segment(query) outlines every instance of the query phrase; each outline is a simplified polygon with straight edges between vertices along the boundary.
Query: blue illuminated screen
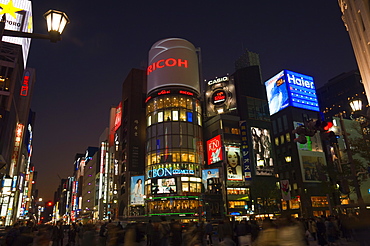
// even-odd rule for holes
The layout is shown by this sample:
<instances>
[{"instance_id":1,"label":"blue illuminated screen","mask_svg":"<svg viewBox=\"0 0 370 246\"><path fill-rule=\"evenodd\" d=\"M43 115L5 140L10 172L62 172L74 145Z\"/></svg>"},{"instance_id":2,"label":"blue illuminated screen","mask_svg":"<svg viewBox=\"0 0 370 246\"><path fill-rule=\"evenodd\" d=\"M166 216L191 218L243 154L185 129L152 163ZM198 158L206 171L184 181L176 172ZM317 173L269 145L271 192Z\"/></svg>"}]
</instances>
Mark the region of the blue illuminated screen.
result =
<instances>
[{"instance_id":1,"label":"blue illuminated screen","mask_svg":"<svg viewBox=\"0 0 370 246\"><path fill-rule=\"evenodd\" d=\"M266 91L269 105L270 115L272 115L287 107L287 106L291 106L314 111L319 111L319 107L317 98L316 94L316 90L313 77L294 72L288 70L284 70L279 73L270 79L265 82Z\"/></svg>"}]
</instances>

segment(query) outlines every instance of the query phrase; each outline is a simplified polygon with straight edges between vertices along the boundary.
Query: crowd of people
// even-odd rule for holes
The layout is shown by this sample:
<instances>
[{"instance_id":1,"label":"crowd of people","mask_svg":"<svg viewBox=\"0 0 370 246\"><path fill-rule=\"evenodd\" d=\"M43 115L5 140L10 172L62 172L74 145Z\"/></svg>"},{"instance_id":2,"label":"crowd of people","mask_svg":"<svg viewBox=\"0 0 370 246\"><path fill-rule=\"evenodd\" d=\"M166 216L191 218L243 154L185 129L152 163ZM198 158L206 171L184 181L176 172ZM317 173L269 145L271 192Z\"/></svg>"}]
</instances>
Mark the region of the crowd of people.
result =
<instances>
[{"instance_id":1,"label":"crowd of people","mask_svg":"<svg viewBox=\"0 0 370 246\"><path fill-rule=\"evenodd\" d=\"M367 238L370 232L370 221L365 218L350 215L338 217L317 217L309 219L295 219L291 217L282 217L275 219L266 218L262 220L249 220L235 221L228 218L218 221L213 221L181 223L178 219L169 221L162 217L160 221L149 221L145 223L131 223L124 226L119 222L87 223L73 223L69 225L65 225L60 221L53 225L42 224L38 226L31 222L15 223L13 227L8 227L3 235L3 239L0 245L11 246L91 246L95 245L102 246L189 246L217 245L224 246L298 246L313 245L325 246L337 245L338 240L355 241L361 246L370 245Z\"/></svg>"}]
</instances>

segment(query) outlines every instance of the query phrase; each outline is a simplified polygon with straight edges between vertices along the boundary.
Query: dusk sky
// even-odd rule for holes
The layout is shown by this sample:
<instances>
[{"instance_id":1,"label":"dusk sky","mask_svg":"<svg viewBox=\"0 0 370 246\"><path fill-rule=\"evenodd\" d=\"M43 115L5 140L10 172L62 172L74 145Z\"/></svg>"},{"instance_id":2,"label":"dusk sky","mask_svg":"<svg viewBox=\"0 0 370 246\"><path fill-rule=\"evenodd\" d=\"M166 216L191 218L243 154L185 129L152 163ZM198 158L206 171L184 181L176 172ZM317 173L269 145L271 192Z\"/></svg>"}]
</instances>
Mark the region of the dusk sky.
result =
<instances>
[{"instance_id":1,"label":"dusk sky","mask_svg":"<svg viewBox=\"0 0 370 246\"><path fill-rule=\"evenodd\" d=\"M203 77L208 79L234 73L234 62L246 49L259 54L263 80L268 79L283 69L287 69L315 77L317 88L342 72L351 71L357 67L349 37L341 18L341 12L336 0L291 1L285 0L275 1L271 0L259 1L234 0L200 1L136 1L103 1L39 0L33 2L34 33L46 33L46 25L42 14L51 8L66 12L71 22L66 28L61 42L55 44L45 40L32 40L28 66L36 69L36 80L31 109L36 112L36 121L34 131L33 162L39 174L37 184L41 198L51 199L60 182L59 177L65 178L72 175L74 157L76 153L84 153L88 146L99 146L99 137L108 125L110 106L117 106L121 99L122 84L131 68L146 68L149 48L157 41L164 38L175 37L184 38L202 49L202 59Z\"/></svg>"}]
</instances>

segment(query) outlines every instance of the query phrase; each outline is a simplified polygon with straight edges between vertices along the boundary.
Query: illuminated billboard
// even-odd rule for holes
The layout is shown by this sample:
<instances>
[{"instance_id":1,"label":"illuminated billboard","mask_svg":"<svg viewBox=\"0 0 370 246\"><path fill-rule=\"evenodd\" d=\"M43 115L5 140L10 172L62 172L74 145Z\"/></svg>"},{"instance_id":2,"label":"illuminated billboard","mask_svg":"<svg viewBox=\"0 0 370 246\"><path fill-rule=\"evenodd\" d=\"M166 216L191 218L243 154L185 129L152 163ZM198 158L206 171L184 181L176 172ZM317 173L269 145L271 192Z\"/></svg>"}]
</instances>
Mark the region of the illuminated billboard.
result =
<instances>
[{"instance_id":1,"label":"illuminated billboard","mask_svg":"<svg viewBox=\"0 0 370 246\"><path fill-rule=\"evenodd\" d=\"M269 105L270 115L272 115L289 106L315 111L319 112L319 107L317 98L316 94L316 90L313 77L294 72L288 70L284 70L279 73L270 79L265 82L266 91Z\"/></svg>"},{"instance_id":2,"label":"illuminated billboard","mask_svg":"<svg viewBox=\"0 0 370 246\"><path fill-rule=\"evenodd\" d=\"M272 146L270 132L268 129L266 129L255 127L251 127L252 140L253 146L253 153L255 168L255 174L260 175L273 176L273 167Z\"/></svg>"},{"instance_id":3,"label":"illuminated billboard","mask_svg":"<svg viewBox=\"0 0 370 246\"><path fill-rule=\"evenodd\" d=\"M228 76L224 76L222 77L207 81L207 90L205 95L207 116L209 117L225 113L236 110L236 105L235 86L232 78Z\"/></svg>"},{"instance_id":4,"label":"illuminated billboard","mask_svg":"<svg viewBox=\"0 0 370 246\"><path fill-rule=\"evenodd\" d=\"M225 145L225 154L227 165L227 179L230 180L239 181L243 180L243 176L242 171L241 162L240 147L238 146Z\"/></svg>"},{"instance_id":5,"label":"illuminated billboard","mask_svg":"<svg viewBox=\"0 0 370 246\"><path fill-rule=\"evenodd\" d=\"M164 87L171 86L178 86L191 88L199 93L200 90L199 85L199 80L198 57L194 45L186 40L178 38L168 38L157 42L152 46L149 52L149 58L147 72L147 90L148 94L154 90Z\"/></svg>"},{"instance_id":6,"label":"illuminated billboard","mask_svg":"<svg viewBox=\"0 0 370 246\"><path fill-rule=\"evenodd\" d=\"M300 159L302 176L304 182L320 182L327 179L325 174L326 172L324 167L326 166L325 154L322 152L300 151L299 150L299 155Z\"/></svg>"},{"instance_id":7,"label":"illuminated billboard","mask_svg":"<svg viewBox=\"0 0 370 246\"><path fill-rule=\"evenodd\" d=\"M5 13L6 19L5 29L9 30L25 32L31 33L33 32L32 19L32 10L31 1L27 0L0 0L0 9L1 7L0 16L1 19ZM30 44L31 42L31 38L23 38L17 37L3 36L2 41L10 43L17 44L22 46L23 58L24 65L26 68L26 63L29 51Z\"/></svg>"},{"instance_id":8,"label":"illuminated billboard","mask_svg":"<svg viewBox=\"0 0 370 246\"><path fill-rule=\"evenodd\" d=\"M202 170L202 181L205 188L205 191L208 191L209 190L207 186L207 180L211 178L219 178L219 169L206 169Z\"/></svg>"},{"instance_id":9,"label":"illuminated billboard","mask_svg":"<svg viewBox=\"0 0 370 246\"><path fill-rule=\"evenodd\" d=\"M175 178L164 178L162 179L158 179L157 182L158 183L152 182L152 193L155 194L168 194L177 193L176 184Z\"/></svg>"},{"instance_id":10,"label":"illuminated billboard","mask_svg":"<svg viewBox=\"0 0 370 246\"><path fill-rule=\"evenodd\" d=\"M130 204L133 205L144 205L144 186L143 182L144 180L144 176L131 176L131 191Z\"/></svg>"},{"instance_id":11,"label":"illuminated billboard","mask_svg":"<svg viewBox=\"0 0 370 246\"><path fill-rule=\"evenodd\" d=\"M207 160L208 165L209 165L222 161L222 150L221 139L221 135L217 135L217 136L207 141L207 150L208 162Z\"/></svg>"}]
</instances>

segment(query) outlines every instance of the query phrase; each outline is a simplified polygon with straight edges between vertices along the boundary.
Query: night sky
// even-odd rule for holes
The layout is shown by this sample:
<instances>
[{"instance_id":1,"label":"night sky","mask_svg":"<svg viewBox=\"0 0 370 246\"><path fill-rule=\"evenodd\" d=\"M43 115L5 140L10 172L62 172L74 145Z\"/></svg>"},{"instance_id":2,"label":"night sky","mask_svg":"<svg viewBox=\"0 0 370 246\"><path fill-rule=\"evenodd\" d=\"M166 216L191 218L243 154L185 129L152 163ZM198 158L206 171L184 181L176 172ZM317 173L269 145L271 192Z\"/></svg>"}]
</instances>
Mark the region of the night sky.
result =
<instances>
[{"instance_id":1,"label":"night sky","mask_svg":"<svg viewBox=\"0 0 370 246\"><path fill-rule=\"evenodd\" d=\"M341 18L341 12L336 0L291 1L283 0L248 1L244 0L191 1L146 1L102 1L40 0L33 1L34 33L46 33L46 25L42 15L49 9L56 9L66 12L71 22L66 28L61 42L55 44L45 40L32 40L28 66L36 69L36 82L31 109L36 112L36 122L34 130L33 162L39 174L37 184L41 198L51 199L60 182L59 177L65 178L73 173L73 161L76 153L84 153L88 146L99 146L99 137L108 124L110 106L117 106L120 101L122 84L131 68L146 68L148 52L154 42L164 38L177 37L186 39L202 49L203 77L208 79L234 72L234 61L247 49L260 54L262 77L266 80L282 70L286 69L313 76L318 87L337 75L357 68L350 40Z\"/></svg>"}]
</instances>

